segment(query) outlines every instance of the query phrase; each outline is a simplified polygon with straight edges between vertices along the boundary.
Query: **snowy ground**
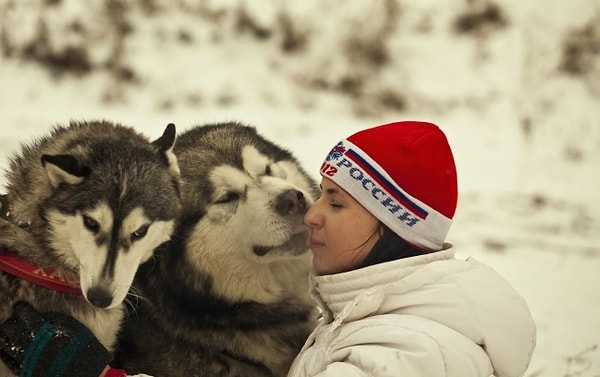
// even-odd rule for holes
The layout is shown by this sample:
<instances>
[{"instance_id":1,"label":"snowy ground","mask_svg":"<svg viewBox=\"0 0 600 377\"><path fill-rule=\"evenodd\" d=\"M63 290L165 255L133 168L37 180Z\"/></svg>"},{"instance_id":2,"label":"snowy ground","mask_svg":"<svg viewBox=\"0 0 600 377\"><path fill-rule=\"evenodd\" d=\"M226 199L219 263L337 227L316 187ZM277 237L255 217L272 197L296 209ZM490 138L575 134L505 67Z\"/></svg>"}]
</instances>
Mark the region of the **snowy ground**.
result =
<instances>
[{"instance_id":1,"label":"snowy ground","mask_svg":"<svg viewBox=\"0 0 600 377\"><path fill-rule=\"evenodd\" d=\"M156 0L147 2L55 0L0 0L0 167L5 168L8 156L22 143L48 131L49 126L75 119L106 118L134 126L154 138L172 121L182 130L201 123L231 120L254 124L261 132L294 152L316 176L322 157L337 140L361 128L401 119L421 119L438 123L448 135L457 159L461 197L450 238L462 256L471 255L496 267L527 299L538 325L538 344L527 377L600 376L600 172L600 0L407 1L403 0L361 1L229 1Z\"/></svg>"}]
</instances>

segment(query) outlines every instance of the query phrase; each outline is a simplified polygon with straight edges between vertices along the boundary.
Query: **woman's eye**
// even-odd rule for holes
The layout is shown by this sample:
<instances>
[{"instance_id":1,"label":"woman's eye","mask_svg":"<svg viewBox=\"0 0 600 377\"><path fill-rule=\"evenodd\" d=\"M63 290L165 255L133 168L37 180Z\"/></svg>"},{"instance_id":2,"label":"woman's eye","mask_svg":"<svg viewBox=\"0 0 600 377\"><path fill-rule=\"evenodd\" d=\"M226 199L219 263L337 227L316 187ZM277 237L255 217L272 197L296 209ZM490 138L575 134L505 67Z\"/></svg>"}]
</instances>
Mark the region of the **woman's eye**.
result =
<instances>
[{"instance_id":1,"label":"woman's eye","mask_svg":"<svg viewBox=\"0 0 600 377\"><path fill-rule=\"evenodd\" d=\"M147 233L149 226L149 224L145 224L139 228L131 234L131 240L134 241L138 240L144 237Z\"/></svg>"},{"instance_id":2,"label":"woman's eye","mask_svg":"<svg viewBox=\"0 0 600 377\"><path fill-rule=\"evenodd\" d=\"M97 233L99 231L100 227L98 222L92 218L86 215L83 215L83 223L86 228L91 232L93 233Z\"/></svg>"},{"instance_id":3,"label":"woman's eye","mask_svg":"<svg viewBox=\"0 0 600 377\"><path fill-rule=\"evenodd\" d=\"M222 204L229 203L235 201L236 201L240 198L240 194L236 192L230 191L224 194L218 198L215 202L217 204Z\"/></svg>"}]
</instances>

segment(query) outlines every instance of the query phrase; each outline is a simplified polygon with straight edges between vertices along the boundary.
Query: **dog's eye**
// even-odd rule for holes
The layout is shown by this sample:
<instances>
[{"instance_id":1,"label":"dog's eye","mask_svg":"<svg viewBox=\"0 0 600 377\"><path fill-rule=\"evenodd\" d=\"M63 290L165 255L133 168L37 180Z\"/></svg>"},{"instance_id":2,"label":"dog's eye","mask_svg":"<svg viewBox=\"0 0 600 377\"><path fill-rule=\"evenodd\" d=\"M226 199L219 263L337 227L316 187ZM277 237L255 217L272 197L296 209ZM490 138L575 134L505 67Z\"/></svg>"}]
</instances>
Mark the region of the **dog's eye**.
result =
<instances>
[{"instance_id":1,"label":"dog's eye","mask_svg":"<svg viewBox=\"0 0 600 377\"><path fill-rule=\"evenodd\" d=\"M139 228L131 234L131 240L134 241L138 240L144 237L147 233L149 226L147 223Z\"/></svg>"},{"instance_id":2,"label":"dog's eye","mask_svg":"<svg viewBox=\"0 0 600 377\"><path fill-rule=\"evenodd\" d=\"M266 176L275 177L283 179L287 179L287 175L284 169L276 162L270 162L265 165L264 171L264 175Z\"/></svg>"},{"instance_id":3,"label":"dog's eye","mask_svg":"<svg viewBox=\"0 0 600 377\"><path fill-rule=\"evenodd\" d=\"M236 192L232 191L228 191L217 199L215 202L217 204L222 204L229 203L235 201L236 201L240 198L240 194Z\"/></svg>"},{"instance_id":4,"label":"dog's eye","mask_svg":"<svg viewBox=\"0 0 600 377\"><path fill-rule=\"evenodd\" d=\"M83 215L83 223L86 228L93 233L97 233L98 232L100 227L97 221L90 217L86 215Z\"/></svg>"}]
</instances>

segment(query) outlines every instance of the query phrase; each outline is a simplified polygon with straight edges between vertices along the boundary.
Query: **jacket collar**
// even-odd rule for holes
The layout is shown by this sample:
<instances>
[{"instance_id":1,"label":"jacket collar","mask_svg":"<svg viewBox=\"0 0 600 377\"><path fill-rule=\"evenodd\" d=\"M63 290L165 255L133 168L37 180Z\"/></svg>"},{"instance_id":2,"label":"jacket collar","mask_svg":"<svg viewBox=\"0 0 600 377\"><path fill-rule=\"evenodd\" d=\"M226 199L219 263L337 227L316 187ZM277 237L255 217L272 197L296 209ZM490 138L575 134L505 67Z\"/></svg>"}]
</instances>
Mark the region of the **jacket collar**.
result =
<instances>
[{"instance_id":1,"label":"jacket collar","mask_svg":"<svg viewBox=\"0 0 600 377\"><path fill-rule=\"evenodd\" d=\"M331 319L338 316L345 306L351 302L363 299L369 295L373 295L375 291L380 291L387 286L393 286L394 292L398 293L404 290L414 289L414 283L408 276L432 262L453 259L455 252L451 244L445 244L443 250L421 255L373 265L342 273L325 275L317 275L311 274L311 293L314 299L321 307L325 319ZM383 300L383 295L379 298Z\"/></svg>"}]
</instances>

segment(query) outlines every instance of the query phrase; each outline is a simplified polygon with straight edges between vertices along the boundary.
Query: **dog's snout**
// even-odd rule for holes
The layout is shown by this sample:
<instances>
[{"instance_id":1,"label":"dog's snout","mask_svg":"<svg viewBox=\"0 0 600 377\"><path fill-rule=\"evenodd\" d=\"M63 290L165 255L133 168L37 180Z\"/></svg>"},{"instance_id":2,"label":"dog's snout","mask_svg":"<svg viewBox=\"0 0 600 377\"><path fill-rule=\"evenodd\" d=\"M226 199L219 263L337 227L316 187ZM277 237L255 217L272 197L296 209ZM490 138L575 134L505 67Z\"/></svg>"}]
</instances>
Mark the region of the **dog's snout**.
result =
<instances>
[{"instance_id":1,"label":"dog's snout","mask_svg":"<svg viewBox=\"0 0 600 377\"><path fill-rule=\"evenodd\" d=\"M275 209L277 213L281 215L285 215L297 213L304 213L306 209L306 201L302 192L298 190L288 190L278 196L275 205Z\"/></svg>"},{"instance_id":2,"label":"dog's snout","mask_svg":"<svg viewBox=\"0 0 600 377\"><path fill-rule=\"evenodd\" d=\"M113 298L111 294L106 289L95 287L90 289L87 293L87 298L90 303L95 306L99 308L107 308L112 302Z\"/></svg>"}]
</instances>

